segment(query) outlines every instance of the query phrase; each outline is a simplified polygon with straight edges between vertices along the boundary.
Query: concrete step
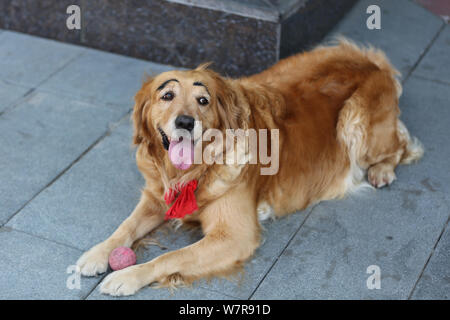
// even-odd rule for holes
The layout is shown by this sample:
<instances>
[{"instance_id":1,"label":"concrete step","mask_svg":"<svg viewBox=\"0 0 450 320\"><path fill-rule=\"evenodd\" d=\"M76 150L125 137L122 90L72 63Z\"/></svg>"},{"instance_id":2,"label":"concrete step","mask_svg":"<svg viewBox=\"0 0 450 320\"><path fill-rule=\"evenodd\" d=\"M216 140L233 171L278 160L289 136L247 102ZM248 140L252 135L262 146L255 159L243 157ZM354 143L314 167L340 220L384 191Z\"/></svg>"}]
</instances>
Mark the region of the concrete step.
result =
<instances>
[{"instance_id":1,"label":"concrete step","mask_svg":"<svg viewBox=\"0 0 450 320\"><path fill-rule=\"evenodd\" d=\"M319 41L337 22L353 4L355 0L210 0L147 0L143 1L71 0L49 1L4 0L0 1L0 28L18 31L40 36L83 45L99 49L181 67L194 67L205 61L214 61L213 68L230 76L248 75L260 71L273 64L279 59L297 52ZM81 7L81 30L70 30L66 27L67 7L74 4Z\"/></svg>"}]
</instances>

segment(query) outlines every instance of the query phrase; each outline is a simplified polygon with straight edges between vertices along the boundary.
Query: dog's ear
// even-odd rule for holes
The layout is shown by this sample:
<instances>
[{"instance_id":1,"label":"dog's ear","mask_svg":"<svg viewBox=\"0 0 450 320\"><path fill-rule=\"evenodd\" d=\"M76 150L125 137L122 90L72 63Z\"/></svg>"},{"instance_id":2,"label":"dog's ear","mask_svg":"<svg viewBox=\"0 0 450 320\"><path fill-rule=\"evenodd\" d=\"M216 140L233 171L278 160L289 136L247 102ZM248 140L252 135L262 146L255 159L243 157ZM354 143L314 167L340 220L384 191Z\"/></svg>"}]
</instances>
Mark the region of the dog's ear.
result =
<instances>
[{"instance_id":1,"label":"dog's ear","mask_svg":"<svg viewBox=\"0 0 450 320\"><path fill-rule=\"evenodd\" d=\"M212 66L213 62L209 61L211 62L206 62L200 64L200 66L199 64L195 70L199 71L203 71L208 69L211 64Z\"/></svg>"},{"instance_id":2,"label":"dog's ear","mask_svg":"<svg viewBox=\"0 0 450 320\"><path fill-rule=\"evenodd\" d=\"M217 85L216 91L218 104L218 111L221 119L226 129L246 129L248 121L248 106L244 100L240 87L232 83L232 80L225 79L216 74L215 80Z\"/></svg>"},{"instance_id":3,"label":"dog's ear","mask_svg":"<svg viewBox=\"0 0 450 320\"><path fill-rule=\"evenodd\" d=\"M152 80L153 79L149 78L145 80L141 88L134 97L135 103L132 116L134 130L133 139L133 143L137 145L141 143L144 139L150 142L151 135L150 131L147 125L147 117L144 113L144 109L146 105L149 100L149 91Z\"/></svg>"}]
</instances>

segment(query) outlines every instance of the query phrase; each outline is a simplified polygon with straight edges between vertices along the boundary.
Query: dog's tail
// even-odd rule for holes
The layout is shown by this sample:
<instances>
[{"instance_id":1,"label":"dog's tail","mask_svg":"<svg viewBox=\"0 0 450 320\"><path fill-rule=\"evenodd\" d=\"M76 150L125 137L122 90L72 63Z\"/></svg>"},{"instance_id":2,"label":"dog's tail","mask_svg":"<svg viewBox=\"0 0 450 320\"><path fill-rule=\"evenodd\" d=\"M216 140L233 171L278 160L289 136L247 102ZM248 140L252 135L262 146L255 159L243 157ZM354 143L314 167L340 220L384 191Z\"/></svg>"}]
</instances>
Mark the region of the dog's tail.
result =
<instances>
[{"instance_id":1,"label":"dog's tail","mask_svg":"<svg viewBox=\"0 0 450 320\"><path fill-rule=\"evenodd\" d=\"M421 142L415 137L411 137L406 127L401 120L398 120L397 125L397 130L398 134L401 139L406 141L406 148L404 152L400 161L401 164L409 164L419 160L423 156L424 152L424 148Z\"/></svg>"}]
</instances>

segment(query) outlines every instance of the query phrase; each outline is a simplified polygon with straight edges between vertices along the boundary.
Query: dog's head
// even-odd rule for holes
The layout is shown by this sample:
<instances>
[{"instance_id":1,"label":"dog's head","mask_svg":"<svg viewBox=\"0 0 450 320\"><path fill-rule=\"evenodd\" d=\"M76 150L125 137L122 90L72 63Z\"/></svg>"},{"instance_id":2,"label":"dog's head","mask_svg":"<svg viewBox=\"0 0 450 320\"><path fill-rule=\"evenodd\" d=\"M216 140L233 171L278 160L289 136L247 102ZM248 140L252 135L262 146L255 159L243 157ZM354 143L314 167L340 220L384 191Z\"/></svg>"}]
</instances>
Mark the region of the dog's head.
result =
<instances>
[{"instance_id":1,"label":"dog's head","mask_svg":"<svg viewBox=\"0 0 450 320\"><path fill-rule=\"evenodd\" d=\"M201 140L203 132L208 129L237 129L242 127L242 111L238 102L239 98L230 80L223 78L216 73L208 69L205 64L193 70L183 71L173 71L165 72L145 82L135 97L135 105L133 114L134 128L134 143L139 144L144 142L156 150L165 149L174 164L171 154L172 150L175 146L190 146L193 151L195 146ZM192 163L188 158L187 163L183 162L177 167L181 169L187 169Z\"/></svg>"}]
</instances>

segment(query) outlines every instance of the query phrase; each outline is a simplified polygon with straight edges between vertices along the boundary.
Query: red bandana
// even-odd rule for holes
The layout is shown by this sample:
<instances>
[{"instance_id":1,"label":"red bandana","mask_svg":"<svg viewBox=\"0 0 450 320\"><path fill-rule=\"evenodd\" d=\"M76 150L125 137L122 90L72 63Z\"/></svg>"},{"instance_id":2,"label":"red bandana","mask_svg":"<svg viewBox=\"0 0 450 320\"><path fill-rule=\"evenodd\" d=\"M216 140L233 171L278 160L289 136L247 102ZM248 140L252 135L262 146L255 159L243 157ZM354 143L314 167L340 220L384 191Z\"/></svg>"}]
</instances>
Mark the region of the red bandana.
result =
<instances>
[{"instance_id":1,"label":"red bandana","mask_svg":"<svg viewBox=\"0 0 450 320\"><path fill-rule=\"evenodd\" d=\"M172 206L168 210L165 215L165 220L177 218L183 218L185 215L194 213L198 208L194 192L197 187L197 180L191 180L181 188L182 189L178 192L171 189L164 195L164 199L167 205L169 205L173 202Z\"/></svg>"}]
</instances>

